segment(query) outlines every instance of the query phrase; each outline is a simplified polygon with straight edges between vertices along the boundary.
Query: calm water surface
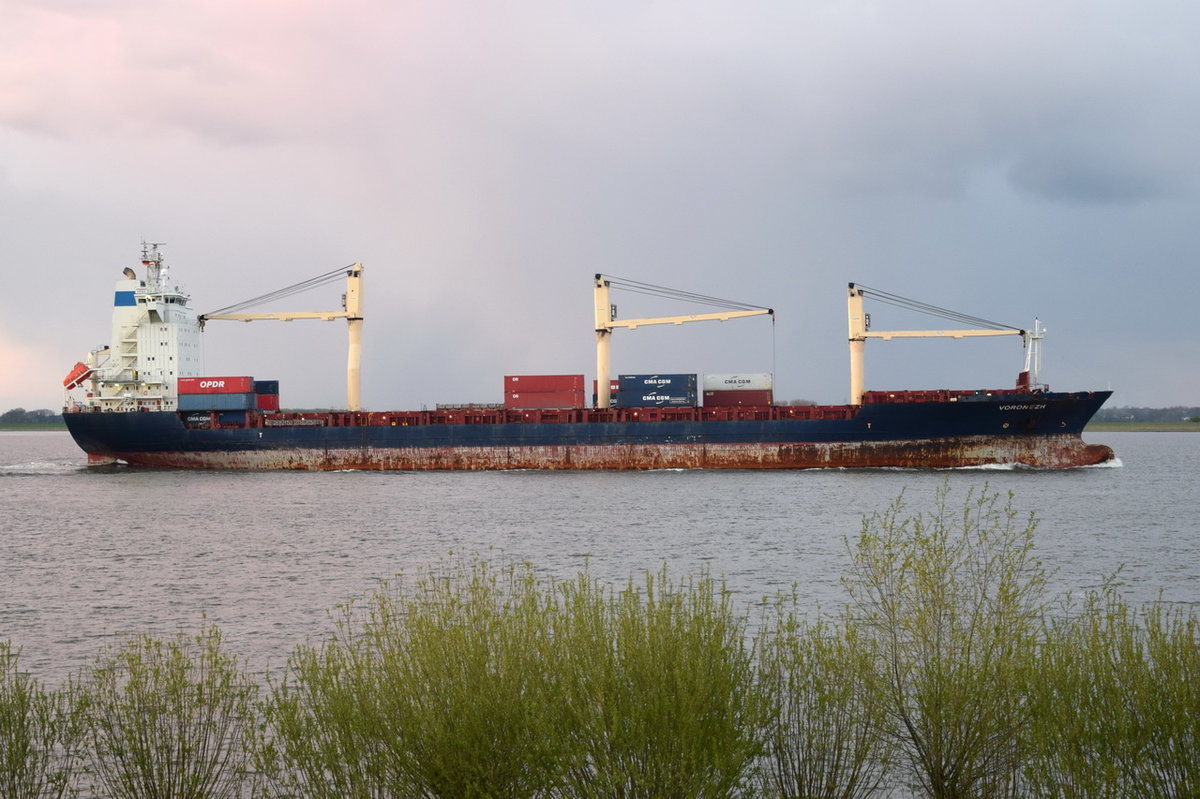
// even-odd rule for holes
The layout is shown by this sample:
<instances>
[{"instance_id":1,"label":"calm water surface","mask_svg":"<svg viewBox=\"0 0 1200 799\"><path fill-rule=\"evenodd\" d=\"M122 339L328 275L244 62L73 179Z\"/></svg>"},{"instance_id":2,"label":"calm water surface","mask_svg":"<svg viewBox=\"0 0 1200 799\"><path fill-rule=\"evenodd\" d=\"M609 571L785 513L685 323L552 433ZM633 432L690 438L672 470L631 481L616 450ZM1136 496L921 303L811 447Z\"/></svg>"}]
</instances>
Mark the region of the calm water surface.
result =
<instances>
[{"instance_id":1,"label":"calm water surface","mask_svg":"<svg viewBox=\"0 0 1200 799\"><path fill-rule=\"evenodd\" d=\"M200 472L89 467L67 433L0 433L0 636L23 648L22 665L51 685L90 662L106 644L136 633L170 634L181 628L193 630L207 617L254 670L278 668L296 644L330 630L329 610L368 593L379 580L457 555L479 555L492 560L527 560L546 573L568 578L586 565L598 577L616 582L666 564L680 577L706 567L723 577L745 603L794 585L815 605L835 609L845 598L838 580L849 562L845 538L858 534L863 514L882 509L903 490L913 511L923 508L946 480L958 499L971 487L1014 492L1017 508L1037 513L1039 549L1059 592L1091 586L1120 568L1130 598L1200 604L1200 434L1132 433L1088 434L1087 441L1112 445L1121 465L1054 472L1024 470L735 472L665 471L642 473L361 473Z\"/></svg>"}]
</instances>

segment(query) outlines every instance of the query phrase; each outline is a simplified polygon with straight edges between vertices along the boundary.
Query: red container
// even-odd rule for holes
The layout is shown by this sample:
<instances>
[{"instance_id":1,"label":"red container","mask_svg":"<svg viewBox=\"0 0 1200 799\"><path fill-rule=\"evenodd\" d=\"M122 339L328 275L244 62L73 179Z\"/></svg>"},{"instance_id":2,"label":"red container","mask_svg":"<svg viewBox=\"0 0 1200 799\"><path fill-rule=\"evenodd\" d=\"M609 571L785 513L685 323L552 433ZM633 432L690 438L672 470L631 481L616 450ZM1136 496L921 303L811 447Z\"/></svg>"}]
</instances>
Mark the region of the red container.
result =
<instances>
[{"instance_id":1,"label":"red container","mask_svg":"<svg viewBox=\"0 0 1200 799\"><path fill-rule=\"evenodd\" d=\"M278 411L280 407L278 394L256 394L257 409L267 411Z\"/></svg>"},{"instance_id":2,"label":"red container","mask_svg":"<svg viewBox=\"0 0 1200 799\"><path fill-rule=\"evenodd\" d=\"M584 408L584 393L581 389L566 391L506 391L504 406L509 409L570 408Z\"/></svg>"},{"instance_id":3,"label":"red container","mask_svg":"<svg viewBox=\"0 0 1200 799\"><path fill-rule=\"evenodd\" d=\"M254 381L252 377L246 376L219 376L215 377L182 377L178 379L178 394L213 394L250 393L254 392Z\"/></svg>"},{"instance_id":4,"label":"red container","mask_svg":"<svg viewBox=\"0 0 1200 799\"><path fill-rule=\"evenodd\" d=\"M773 390L737 390L703 391L703 401L705 407L758 406L768 406L773 404Z\"/></svg>"},{"instance_id":5,"label":"red container","mask_svg":"<svg viewBox=\"0 0 1200 799\"><path fill-rule=\"evenodd\" d=\"M584 375L516 375L504 376L505 393L516 392L524 393L541 392L583 391L584 386Z\"/></svg>"}]
</instances>

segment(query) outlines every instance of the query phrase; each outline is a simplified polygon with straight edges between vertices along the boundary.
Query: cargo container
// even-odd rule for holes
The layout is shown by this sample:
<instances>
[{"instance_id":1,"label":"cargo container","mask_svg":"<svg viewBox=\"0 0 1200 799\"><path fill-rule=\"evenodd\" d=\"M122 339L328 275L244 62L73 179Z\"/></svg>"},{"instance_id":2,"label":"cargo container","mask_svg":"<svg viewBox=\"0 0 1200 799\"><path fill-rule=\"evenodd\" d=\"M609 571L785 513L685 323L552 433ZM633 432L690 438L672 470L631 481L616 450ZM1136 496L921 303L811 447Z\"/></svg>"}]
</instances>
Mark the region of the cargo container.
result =
<instances>
[{"instance_id":1,"label":"cargo container","mask_svg":"<svg viewBox=\"0 0 1200 799\"><path fill-rule=\"evenodd\" d=\"M258 395L249 392L245 393L182 394L178 398L178 410L183 411L205 411L250 410L256 408Z\"/></svg>"},{"instance_id":2,"label":"cargo container","mask_svg":"<svg viewBox=\"0 0 1200 799\"><path fill-rule=\"evenodd\" d=\"M279 380L253 380L253 389L256 394L263 395L279 395Z\"/></svg>"},{"instance_id":3,"label":"cargo container","mask_svg":"<svg viewBox=\"0 0 1200 799\"><path fill-rule=\"evenodd\" d=\"M246 376L220 376L216 377L178 377L178 395L219 394L238 394L254 392L254 381L252 377Z\"/></svg>"},{"instance_id":4,"label":"cargo container","mask_svg":"<svg viewBox=\"0 0 1200 799\"><path fill-rule=\"evenodd\" d=\"M704 407L764 406L773 405L773 391L769 389L765 390L755 390L733 389L735 390L713 391L707 390L703 392L703 399Z\"/></svg>"},{"instance_id":5,"label":"cargo container","mask_svg":"<svg viewBox=\"0 0 1200 799\"><path fill-rule=\"evenodd\" d=\"M743 373L739 374L707 374L703 376L702 390L706 393L710 391L769 391L773 389L773 375L769 373Z\"/></svg>"},{"instance_id":6,"label":"cargo container","mask_svg":"<svg viewBox=\"0 0 1200 799\"><path fill-rule=\"evenodd\" d=\"M581 387L577 390L551 391L509 391L505 393L504 407L508 409L568 408L584 408L584 393Z\"/></svg>"},{"instance_id":7,"label":"cargo container","mask_svg":"<svg viewBox=\"0 0 1200 799\"><path fill-rule=\"evenodd\" d=\"M246 411L222 411L218 412L218 422L222 425L239 425L244 426L246 422Z\"/></svg>"},{"instance_id":8,"label":"cargo container","mask_svg":"<svg viewBox=\"0 0 1200 799\"><path fill-rule=\"evenodd\" d=\"M619 406L624 407L698 406L697 379L696 374L636 374L634 375L619 375Z\"/></svg>"},{"instance_id":9,"label":"cargo container","mask_svg":"<svg viewBox=\"0 0 1200 799\"><path fill-rule=\"evenodd\" d=\"M267 411L276 411L280 409L279 394L256 394L256 405L257 409Z\"/></svg>"},{"instance_id":10,"label":"cargo container","mask_svg":"<svg viewBox=\"0 0 1200 799\"><path fill-rule=\"evenodd\" d=\"M619 384L619 380L615 379L610 379L610 402L613 408L618 406ZM598 381L593 379L592 396L592 406L595 407L598 402Z\"/></svg>"},{"instance_id":11,"label":"cargo container","mask_svg":"<svg viewBox=\"0 0 1200 799\"><path fill-rule=\"evenodd\" d=\"M519 392L523 393L534 392L543 392L584 391L584 375L566 374L564 375L510 375L504 377L505 392Z\"/></svg>"}]
</instances>

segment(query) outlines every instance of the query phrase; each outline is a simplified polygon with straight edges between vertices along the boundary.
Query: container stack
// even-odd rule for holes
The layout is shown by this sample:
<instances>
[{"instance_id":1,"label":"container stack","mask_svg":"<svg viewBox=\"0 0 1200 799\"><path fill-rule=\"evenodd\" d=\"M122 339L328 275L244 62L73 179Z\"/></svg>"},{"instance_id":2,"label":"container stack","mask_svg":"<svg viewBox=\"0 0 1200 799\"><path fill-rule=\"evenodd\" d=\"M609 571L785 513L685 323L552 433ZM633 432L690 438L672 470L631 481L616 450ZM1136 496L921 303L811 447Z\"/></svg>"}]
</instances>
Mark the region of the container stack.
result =
<instances>
[{"instance_id":1,"label":"container stack","mask_svg":"<svg viewBox=\"0 0 1200 799\"><path fill-rule=\"evenodd\" d=\"M253 380L253 386L256 397L256 409L266 411L277 411L280 409L279 396L279 380Z\"/></svg>"},{"instance_id":2,"label":"container stack","mask_svg":"<svg viewBox=\"0 0 1200 799\"><path fill-rule=\"evenodd\" d=\"M734 374L703 375L703 398L705 407L754 406L768 406L773 404L773 375L768 373Z\"/></svg>"},{"instance_id":3,"label":"container stack","mask_svg":"<svg viewBox=\"0 0 1200 799\"><path fill-rule=\"evenodd\" d=\"M509 409L575 408L584 408L584 375L511 375L504 378L505 385L504 406Z\"/></svg>"},{"instance_id":4,"label":"container stack","mask_svg":"<svg viewBox=\"0 0 1200 799\"><path fill-rule=\"evenodd\" d=\"M258 407L253 378L248 376L225 376L223 377L182 377L178 379L178 410L183 411L241 411L252 410Z\"/></svg>"},{"instance_id":5,"label":"container stack","mask_svg":"<svg viewBox=\"0 0 1200 799\"><path fill-rule=\"evenodd\" d=\"M697 376L693 374L631 374L618 376L618 394L620 407L658 407L697 406Z\"/></svg>"}]
</instances>

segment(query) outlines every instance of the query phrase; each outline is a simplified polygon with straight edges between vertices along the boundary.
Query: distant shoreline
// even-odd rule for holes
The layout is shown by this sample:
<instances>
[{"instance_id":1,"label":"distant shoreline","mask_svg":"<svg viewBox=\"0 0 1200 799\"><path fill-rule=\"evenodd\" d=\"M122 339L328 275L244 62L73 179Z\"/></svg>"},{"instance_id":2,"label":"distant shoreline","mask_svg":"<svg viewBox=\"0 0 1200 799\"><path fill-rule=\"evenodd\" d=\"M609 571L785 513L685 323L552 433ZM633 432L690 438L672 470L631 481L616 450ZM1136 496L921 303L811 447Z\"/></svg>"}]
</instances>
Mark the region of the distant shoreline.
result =
<instances>
[{"instance_id":1,"label":"distant shoreline","mask_svg":"<svg viewBox=\"0 0 1200 799\"><path fill-rule=\"evenodd\" d=\"M1093 421L1086 425L1084 432L1200 432L1200 423L1194 422L1131 422Z\"/></svg>"}]
</instances>

